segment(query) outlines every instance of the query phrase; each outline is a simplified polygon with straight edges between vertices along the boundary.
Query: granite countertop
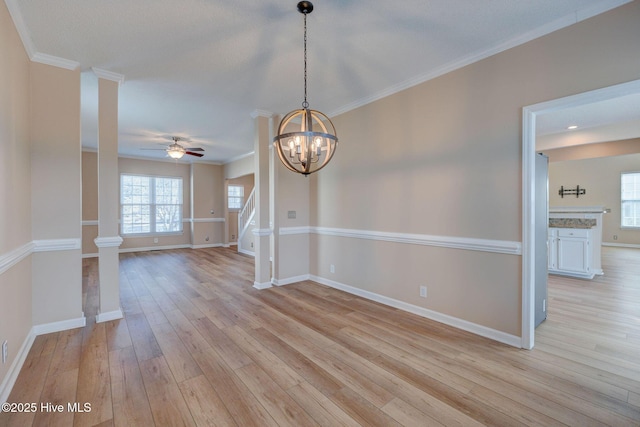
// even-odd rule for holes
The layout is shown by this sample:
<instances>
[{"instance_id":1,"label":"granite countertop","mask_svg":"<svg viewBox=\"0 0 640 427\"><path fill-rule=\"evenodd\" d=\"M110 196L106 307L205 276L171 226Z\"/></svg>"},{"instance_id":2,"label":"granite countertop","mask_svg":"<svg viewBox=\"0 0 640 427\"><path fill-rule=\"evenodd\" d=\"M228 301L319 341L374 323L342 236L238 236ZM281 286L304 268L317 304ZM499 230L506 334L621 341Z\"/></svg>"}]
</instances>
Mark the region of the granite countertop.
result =
<instances>
[{"instance_id":1,"label":"granite countertop","mask_svg":"<svg viewBox=\"0 0 640 427\"><path fill-rule=\"evenodd\" d=\"M569 218L549 218L549 227L554 228L575 228L588 229L592 228L596 226L596 219Z\"/></svg>"}]
</instances>

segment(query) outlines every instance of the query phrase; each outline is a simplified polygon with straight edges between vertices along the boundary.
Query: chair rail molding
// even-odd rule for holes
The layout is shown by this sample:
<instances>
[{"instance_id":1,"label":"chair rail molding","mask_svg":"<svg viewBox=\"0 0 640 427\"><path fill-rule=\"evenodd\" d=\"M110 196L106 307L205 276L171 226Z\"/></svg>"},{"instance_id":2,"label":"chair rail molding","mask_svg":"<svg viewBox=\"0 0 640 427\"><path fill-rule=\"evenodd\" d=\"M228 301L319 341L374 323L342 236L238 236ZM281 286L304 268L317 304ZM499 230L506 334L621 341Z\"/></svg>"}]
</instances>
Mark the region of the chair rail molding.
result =
<instances>
[{"instance_id":1,"label":"chair rail molding","mask_svg":"<svg viewBox=\"0 0 640 427\"><path fill-rule=\"evenodd\" d=\"M117 247L119 247L123 242L123 238L120 236L104 237L100 237L100 236L96 238L95 237L94 242L98 248Z\"/></svg>"}]
</instances>

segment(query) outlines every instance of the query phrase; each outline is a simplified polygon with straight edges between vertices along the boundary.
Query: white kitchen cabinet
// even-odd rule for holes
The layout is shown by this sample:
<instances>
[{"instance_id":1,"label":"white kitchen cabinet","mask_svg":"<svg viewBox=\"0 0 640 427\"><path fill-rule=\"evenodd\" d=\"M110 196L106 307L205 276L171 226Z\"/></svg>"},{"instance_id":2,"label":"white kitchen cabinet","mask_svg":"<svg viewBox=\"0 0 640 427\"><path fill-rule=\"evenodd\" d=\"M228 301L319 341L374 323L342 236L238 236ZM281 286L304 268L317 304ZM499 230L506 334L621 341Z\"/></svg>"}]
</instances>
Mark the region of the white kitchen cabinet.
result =
<instances>
[{"instance_id":1,"label":"white kitchen cabinet","mask_svg":"<svg viewBox=\"0 0 640 427\"><path fill-rule=\"evenodd\" d=\"M596 275L592 270L591 229L564 228L549 228L549 273L592 279Z\"/></svg>"}]
</instances>

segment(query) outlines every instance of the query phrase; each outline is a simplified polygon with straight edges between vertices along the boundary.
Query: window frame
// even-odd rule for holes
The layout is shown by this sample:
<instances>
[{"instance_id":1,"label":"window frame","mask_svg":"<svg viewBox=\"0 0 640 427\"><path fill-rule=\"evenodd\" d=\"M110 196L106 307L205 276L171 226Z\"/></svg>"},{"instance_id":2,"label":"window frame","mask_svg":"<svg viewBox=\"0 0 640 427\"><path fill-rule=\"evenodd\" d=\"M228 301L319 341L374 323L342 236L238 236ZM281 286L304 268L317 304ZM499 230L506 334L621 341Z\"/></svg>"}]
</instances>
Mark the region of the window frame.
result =
<instances>
[{"instance_id":1,"label":"window frame","mask_svg":"<svg viewBox=\"0 0 640 427\"><path fill-rule=\"evenodd\" d=\"M180 176L173 176L153 175L129 173L120 173L119 197L119 218L120 232L123 237L136 237L167 236L184 235L184 179ZM150 192L148 196L149 203L123 203L123 177L139 177L149 179L149 188ZM149 232L125 232L124 210L125 206L133 206L131 205L145 206L149 206ZM179 224L180 229L173 231L157 231L157 224L156 220L157 212L157 206L164 205L177 206L179 210L179 220L175 222ZM179 204L174 204L158 203L158 198L156 192L156 179L169 179L179 181Z\"/></svg>"},{"instance_id":2,"label":"window frame","mask_svg":"<svg viewBox=\"0 0 640 427\"><path fill-rule=\"evenodd\" d=\"M631 171L629 172L622 172L620 175L620 229L636 230L640 230L640 172L636 171ZM636 216L633 217L635 221L638 225L625 225L625 204L629 203L636 205ZM634 187L633 191L636 193L635 198L625 198L624 178L628 175L634 175Z\"/></svg>"},{"instance_id":3,"label":"window frame","mask_svg":"<svg viewBox=\"0 0 640 427\"><path fill-rule=\"evenodd\" d=\"M237 212L241 211L244 206L245 201L244 194L244 186L242 185L233 184L229 184L227 190L227 206L229 211L232 212ZM231 198L240 198L241 202L240 207L236 208L237 207L231 207L231 203L230 202ZM239 188L242 190L242 194L239 196L233 196L229 194L231 189L232 188Z\"/></svg>"}]
</instances>

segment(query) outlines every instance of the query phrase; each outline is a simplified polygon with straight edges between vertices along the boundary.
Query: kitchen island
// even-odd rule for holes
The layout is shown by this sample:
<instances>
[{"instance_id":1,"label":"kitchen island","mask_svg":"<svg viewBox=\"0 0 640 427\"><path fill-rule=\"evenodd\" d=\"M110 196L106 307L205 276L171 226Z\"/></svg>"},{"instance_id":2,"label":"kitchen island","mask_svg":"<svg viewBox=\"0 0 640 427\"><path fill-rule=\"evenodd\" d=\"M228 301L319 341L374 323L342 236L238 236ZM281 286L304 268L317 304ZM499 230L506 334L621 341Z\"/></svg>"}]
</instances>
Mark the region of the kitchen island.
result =
<instances>
[{"instance_id":1,"label":"kitchen island","mask_svg":"<svg viewBox=\"0 0 640 427\"><path fill-rule=\"evenodd\" d=\"M548 270L550 274L556 274L588 279L592 279L597 275L604 274L601 265L602 216L607 210L603 207L554 207L549 209L548 248Z\"/></svg>"}]
</instances>

